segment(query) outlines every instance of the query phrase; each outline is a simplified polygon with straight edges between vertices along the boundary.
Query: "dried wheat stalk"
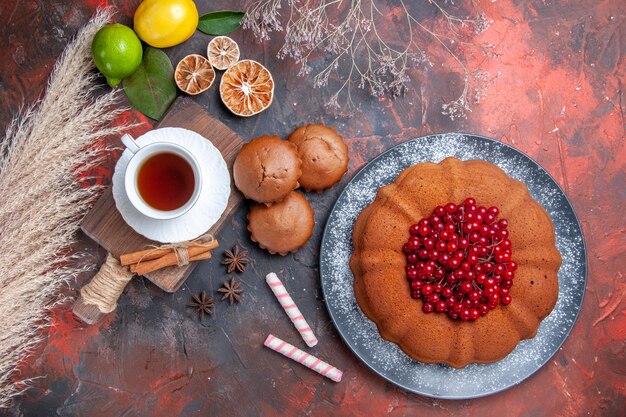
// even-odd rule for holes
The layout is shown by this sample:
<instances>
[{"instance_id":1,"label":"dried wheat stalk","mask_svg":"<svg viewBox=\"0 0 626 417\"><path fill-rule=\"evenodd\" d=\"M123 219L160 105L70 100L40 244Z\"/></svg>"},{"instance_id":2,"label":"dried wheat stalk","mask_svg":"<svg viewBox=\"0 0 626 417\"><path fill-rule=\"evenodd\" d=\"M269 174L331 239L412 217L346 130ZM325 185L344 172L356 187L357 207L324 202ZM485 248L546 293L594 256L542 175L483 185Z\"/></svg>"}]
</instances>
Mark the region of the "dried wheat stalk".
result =
<instances>
[{"instance_id":1,"label":"dried wheat stalk","mask_svg":"<svg viewBox=\"0 0 626 417\"><path fill-rule=\"evenodd\" d=\"M121 134L125 126L111 126L111 122L122 110L117 104L118 92L109 92L94 99L97 75L91 56L91 42L97 30L109 21L113 12L108 8L99 11L79 33L76 38L66 49L55 65L43 99L15 118L9 126L0 147L0 408L9 406L11 400L29 381L20 381L19 363L42 339L41 330L50 325L46 311L60 301L59 290L82 269L76 266L75 257L67 249L74 243L80 220L97 193L97 188L79 184L77 180L102 154L103 148L94 144L105 136Z\"/></svg>"}]
</instances>

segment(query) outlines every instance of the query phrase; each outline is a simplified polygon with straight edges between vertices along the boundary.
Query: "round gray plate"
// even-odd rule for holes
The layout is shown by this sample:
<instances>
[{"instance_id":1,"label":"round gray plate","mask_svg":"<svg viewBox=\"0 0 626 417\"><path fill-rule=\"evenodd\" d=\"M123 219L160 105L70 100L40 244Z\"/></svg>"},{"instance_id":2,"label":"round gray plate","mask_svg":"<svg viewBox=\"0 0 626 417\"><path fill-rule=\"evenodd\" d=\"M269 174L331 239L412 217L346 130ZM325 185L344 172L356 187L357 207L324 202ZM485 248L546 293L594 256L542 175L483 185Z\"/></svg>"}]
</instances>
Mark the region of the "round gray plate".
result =
<instances>
[{"instance_id":1,"label":"round gray plate","mask_svg":"<svg viewBox=\"0 0 626 417\"><path fill-rule=\"evenodd\" d=\"M391 382L409 391L431 397L453 399L475 398L499 392L523 381L543 366L557 351L564 342L573 327L581 307L585 290L587 270L586 253L581 228L570 203L558 184L545 170L529 157L516 149L500 142L480 136L459 134L445 134L422 137L405 142L381 154L361 169L350 181L338 199L328 219L322 240L320 262L321 284L329 313L341 336L358 357L375 372ZM559 295L556 307L542 323L535 338L520 342L513 352L497 363L483 365L475 364L462 369L455 369L447 366L419 363L406 356L396 345L381 338L374 324L364 316L356 302L353 290L353 276L348 264L353 248L351 239L354 222L362 210L373 201L379 188L392 182L402 170L417 163L429 161L439 162L450 155L463 160L478 159L492 162L504 170L508 175L527 184L531 194L550 214L556 230L556 242L563 259L559 274Z\"/></svg>"}]
</instances>

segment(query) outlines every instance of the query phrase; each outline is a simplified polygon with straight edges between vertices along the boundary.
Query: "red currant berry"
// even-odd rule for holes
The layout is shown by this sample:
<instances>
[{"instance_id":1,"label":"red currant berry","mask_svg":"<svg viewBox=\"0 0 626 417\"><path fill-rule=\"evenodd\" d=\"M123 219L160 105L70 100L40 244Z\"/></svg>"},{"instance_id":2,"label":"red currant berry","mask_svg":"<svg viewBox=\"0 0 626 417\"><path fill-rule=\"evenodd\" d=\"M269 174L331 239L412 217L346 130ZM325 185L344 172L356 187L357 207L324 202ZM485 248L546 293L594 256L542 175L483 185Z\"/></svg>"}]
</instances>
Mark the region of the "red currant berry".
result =
<instances>
[{"instance_id":1,"label":"red currant berry","mask_svg":"<svg viewBox=\"0 0 626 417\"><path fill-rule=\"evenodd\" d=\"M453 269L457 269L460 265L460 261L458 258L454 257L455 258L451 258L448 263L448 266Z\"/></svg>"},{"instance_id":2,"label":"red currant berry","mask_svg":"<svg viewBox=\"0 0 626 417\"><path fill-rule=\"evenodd\" d=\"M478 263L479 259L477 255L473 254L467 256L467 263L471 264L469 265L474 265Z\"/></svg>"},{"instance_id":3,"label":"red currant berry","mask_svg":"<svg viewBox=\"0 0 626 417\"><path fill-rule=\"evenodd\" d=\"M465 281L460 284L460 288L463 293L469 293L472 289L472 285L470 282L466 281Z\"/></svg>"},{"instance_id":4,"label":"red currant berry","mask_svg":"<svg viewBox=\"0 0 626 417\"><path fill-rule=\"evenodd\" d=\"M444 252L445 253L440 253L437 259L441 265L446 265L450 259L451 258L449 254Z\"/></svg>"},{"instance_id":5,"label":"red currant berry","mask_svg":"<svg viewBox=\"0 0 626 417\"><path fill-rule=\"evenodd\" d=\"M509 233L507 229L499 229L496 234L497 238L502 239L506 239L509 235Z\"/></svg>"},{"instance_id":6,"label":"red currant berry","mask_svg":"<svg viewBox=\"0 0 626 417\"><path fill-rule=\"evenodd\" d=\"M464 205L467 206L471 206L476 205L476 200L474 198L470 197L464 200Z\"/></svg>"},{"instance_id":7,"label":"red currant berry","mask_svg":"<svg viewBox=\"0 0 626 417\"><path fill-rule=\"evenodd\" d=\"M413 247L413 250L418 250L421 245L421 241L419 237L417 236L413 236L409 239L408 243Z\"/></svg>"},{"instance_id":8,"label":"red currant berry","mask_svg":"<svg viewBox=\"0 0 626 417\"><path fill-rule=\"evenodd\" d=\"M438 312L444 312L447 310L448 306L445 301L438 301L435 305L435 310Z\"/></svg>"},{"instance_id":9,"label":"red currant berry","mask_svg":"<svg viewBox=\"0 0 626 417\"><path fill-rule=\"evenodd\" d=\"M488 297L492 295L496 294L495 288L492 286L490 287L486 287L484 290L484 294Z\"/></svg>"},{"instance_id":10,"label":"red currant berry","mask_svg":"<svg viewBox=\"0 0 626 417\"><path fill-rule=\"evenodd\" d=\"M445 211L450 214L454 214L457 209L457 208L456 204L452 203L449 203L445 205Z\"/></svg>"},{"instance_id":11,"label":"red currant berry","mask_svg":"<svg viewBox=\"0 0 626 417\"><path fill-rule=\"evenodd\" d=\"M434 308L434 305L431 303L423 303L422 308L423 312L428 313L429 313L433 312Z\"/></svg>"}]
</instances>

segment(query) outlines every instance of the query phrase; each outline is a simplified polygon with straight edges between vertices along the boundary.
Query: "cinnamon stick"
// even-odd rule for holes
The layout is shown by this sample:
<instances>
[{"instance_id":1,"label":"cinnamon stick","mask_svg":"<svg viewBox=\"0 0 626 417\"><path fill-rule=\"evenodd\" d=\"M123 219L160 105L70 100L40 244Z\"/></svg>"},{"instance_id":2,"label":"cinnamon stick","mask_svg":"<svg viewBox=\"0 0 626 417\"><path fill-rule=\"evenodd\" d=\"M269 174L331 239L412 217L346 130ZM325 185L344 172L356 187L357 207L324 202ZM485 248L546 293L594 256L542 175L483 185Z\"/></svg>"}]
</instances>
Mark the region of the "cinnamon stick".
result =
<instances>
[{"instance_id":1,"label":"cinnamon stick","mask_svg":"<svg viewBox=\"0 0 626 417\"><path fill-rule=\"evenodd\" d=\"M172 248L165 248L163 249L157 248L148 249L121 255L120 258L120 264L123 266L141 263L148 261L154 260L173 253ZM216 248L220 245L217 240L212 240L212 241L195 245L190 245L189 249L197 246L205 249L203 250L211 250Z\"/></svg>"},{"instance_id":2,"label":"cinnamon stick","mask_svg":"<svg viewBox=\"0 0 626 417\"><path fill-rule=\"evenodd\" d=\"M170 250L169 253L157 259L146 261L141 261L140 263L131 265L131 271L139 275L143 275L169 266L177 265L178 259L176 253ZM211 256L210 251L207 247L197 246L192 246L187 248L190 261L195 261L198 256L202 255L207 256L197 259L206 259Z\"/></svg>"},{"instance_id":3,"label":"cinnamon stick","mask_svg":"<svg viewBox=\"0 0 626 417\"><path fill-rule=\"evenodd\" d=\"M160 249L155 248L151 249L148 249L126 254L120 255L120 265L125 266L135 264L139 262L147 261L159 258L167 254L172 252L172 249Z\"/></svg>"},{"instance_id":4,"label":"cinnamon stick","mask_svg":"<svg viewBox=\"0 0 626 417\"><path fill-rule=\"evenodd\" d=\"M202 260L209 259L213 256L210 250L207 251L192 257L190 257L189 262L193 262ZM139 264L133 264L129 266L130 271L134 273L137 273L138 266L143 265L143 262ZM149 264L150 268L155 267L157 266L153 264L154 265L150 265ZM152 270L143 273L155 272ZM172 265L168 265L163 267L164 268L168 266L174 266Z\"/></svg>"}]
</instances>

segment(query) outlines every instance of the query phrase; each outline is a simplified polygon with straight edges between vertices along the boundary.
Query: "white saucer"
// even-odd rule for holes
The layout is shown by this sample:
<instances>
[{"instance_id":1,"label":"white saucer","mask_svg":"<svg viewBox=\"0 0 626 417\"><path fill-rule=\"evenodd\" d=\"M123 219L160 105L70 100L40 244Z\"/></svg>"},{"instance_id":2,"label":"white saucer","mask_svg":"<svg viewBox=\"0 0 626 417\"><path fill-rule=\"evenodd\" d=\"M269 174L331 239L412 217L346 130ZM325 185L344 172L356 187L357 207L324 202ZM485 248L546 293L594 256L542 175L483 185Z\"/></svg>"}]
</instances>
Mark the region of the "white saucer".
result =
<instances>
[{"instance_id":1,"label":"white saucer","mask_svg":"<svg viewBox=\"0 0 626 417\"><path fill-rule=\"evenodd\" d=\"M219 150L208 140L196 132L181 128L160 128L148 132L135 140L141 146L154 142L171 142L182 146L189 150L196 158L201 166L203 184L201 193L195 205L184 214L177 218L165 220L158 220L147 217L138 211L131 203L126 194L124 180L125 172L132 155L129 150L125 150L117 163L113 177L112 191L116 206L126 223L138 233L150 239L163 243L174 243L194 239L200 236L210 229L218 220L226 207L230 193L230 175L226 164Z\"/></svg>"}]
</instances>

